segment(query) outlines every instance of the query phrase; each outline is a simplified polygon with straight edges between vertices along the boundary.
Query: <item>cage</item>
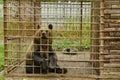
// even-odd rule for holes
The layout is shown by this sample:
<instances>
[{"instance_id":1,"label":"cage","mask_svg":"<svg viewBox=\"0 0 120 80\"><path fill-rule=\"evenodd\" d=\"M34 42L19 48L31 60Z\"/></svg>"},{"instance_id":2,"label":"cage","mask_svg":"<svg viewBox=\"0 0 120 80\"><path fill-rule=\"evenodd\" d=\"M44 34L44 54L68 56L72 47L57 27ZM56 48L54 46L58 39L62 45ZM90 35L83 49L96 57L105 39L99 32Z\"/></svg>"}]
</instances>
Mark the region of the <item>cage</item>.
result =
<instances>
[{"instance_id":1,"label":"cage","mask_svg":"<svg viewBox=\"0 0 120 80\"><path fill-rule=\"evenodd\" d=\"M113 0L48 0L4 0L4 46L5 66L4 72L7 77L34 77L49 78L65 78L76 79L80 80L82 78L90 79L120 79L120 63L119 65L120 57L120 48L119 44L120 38L120 14L119 10L120 0L111 1ZM45 36L45 35L49 36L43 39L41 36ZM27 68L30 69L27 74L26 70ZM46 71L44 75L43 67ZM33 64L28 66L29 63ZM40 65L34 65L38 63ZM29 71L33 71L30 74ZM53 29L50 27L53 26ZM28 63L27 65L27 61L29 61ZM46 57L42 56L45 55ZM35 72L38 71L38 73ZM37 53L37 58L36 56Z\"/></svg>"}]
</instances>

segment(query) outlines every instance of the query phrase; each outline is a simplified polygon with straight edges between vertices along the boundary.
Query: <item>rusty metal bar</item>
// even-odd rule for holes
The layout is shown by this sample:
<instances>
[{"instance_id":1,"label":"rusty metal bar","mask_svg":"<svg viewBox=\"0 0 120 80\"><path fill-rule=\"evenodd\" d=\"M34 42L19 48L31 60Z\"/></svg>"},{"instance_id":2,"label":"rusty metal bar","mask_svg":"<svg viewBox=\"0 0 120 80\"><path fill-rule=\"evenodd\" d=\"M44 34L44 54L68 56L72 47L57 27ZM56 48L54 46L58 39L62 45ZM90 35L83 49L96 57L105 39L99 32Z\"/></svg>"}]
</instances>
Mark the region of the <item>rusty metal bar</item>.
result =
<instances>
[{"instance_id":1,"label":"rusty metal bar","mask_svg":"<svg viewBox=\"0 0 120 80\"><path fill-rule=\"evenodd\" d=\"M100 76L94 75L90 76L92 75L86 75L88 74L84 75L80 74L82 75L75 75L65 74L67 75L62 74L58 75L50 74L43 75L37 74L32 74L34 77L41 78L41 77L48 78L52 78L53 80L53 76L55 78L59 78L57 77L62 78L81 78L85 79L83 78L92 79L100 78L103 79L119 79L119 76L106 75ZM12 77L16 76L17 77L28 77L32 78L31 74L26 74L24 75L25 74L18 75L14 73L13 74L9 74L6 76ZM62 77L59 77L60 76Z\"/></svg>"},{"instance_id":2,"label":"rusty metal bar","mask_svg":"<svg viewBox=\"0 0 120 80\"><path fill-rule=\"evenodd\" d=\"M34 1L34 29L36 29L36 26L37 28L35 21L36 23L36 0L32 0ZM35 33L35 32L34 31L34 33Z\"/></svg>"},{"instance_id":3,"label":"rusty metal bar","mask_svg":"<svg viewBox=\"0 0 120 80\"><path fill-rule=\"evenodd\" d=\"M82 17L83 13L83 9L82 11L83 6L83 2L81 2L81 5L80 10L81 8L80 13L81 13L80 16L80 46L82 43L82 26L83 24L82 25L83 21L82 19L84 18Z\"/></svg>"},{"instance_id":4,"label":"rusty metal bar","mask_svg":"<svg viewBox=\"0 0 120 80\"><path fill-rule=\"evenodd\" d=\"M21 49L21 45L20 47L21 41L20 34L20 30L19 30L21 26L21 24L22 23L18 23L18 29L17 27L18 36L19 40L18 38L18 43L17 47L18 47L17 57L20 58L20 57L21 52L20 54ZM21 0L19 0L18 3L19 3L18 6L18 21L20 22L21 20L21 7L20 9L21 4ZM20 64L20 60L18 58L17 60L18 64Z\"/></svg>"},{"instance_id":5,"label":"rusty metal bar","mask_svg":"<svg viewBox=\"0 0 120 80\"><path fill-rule=\"evenodd\" d=\"M102 30L103 31L105 26L104 19L104 7L105 9L104 5L104 3L105 5L104 0L102 0L100 4L100 6L102 10L100 10L100 17L101 15L100 22L100 31ZM104 40L101 39L100 42L100 47L101 45L100 50L100 54L104 54L105 50L104 52L104 47L105 43L104 45ZM104 69L104 63L102 62L100 62L100 66L103 70ZM104 37L104 33L102 32L100 32L100 39L101 38L103 38ZM100 60L104 60L104 55L100 55ZM101 71L100 69L100 75L103 76L103 72L104 73L102 69Z\"/></svg>"},{"instance_id":6,"label":"rusty metal bar","mask_svg":"<svg viewBox=\"0 0 120 80\"><path fill-rule=\"evenodd\" d=\"M4 73L6 76L7 72L8 68L7 70L8 66L6 66L5 65L7 65L7 59L5 59L9 56L8 55L6 50L9 48L7 48L7 44L6 45L5 43L7 43L7 31L6 32L7 26L7 21L6 23L7 19L7 15L6 17L7 13L7 0L4 0L4 65L5 67L4 68Z\"/></svg>"}]
</instances>

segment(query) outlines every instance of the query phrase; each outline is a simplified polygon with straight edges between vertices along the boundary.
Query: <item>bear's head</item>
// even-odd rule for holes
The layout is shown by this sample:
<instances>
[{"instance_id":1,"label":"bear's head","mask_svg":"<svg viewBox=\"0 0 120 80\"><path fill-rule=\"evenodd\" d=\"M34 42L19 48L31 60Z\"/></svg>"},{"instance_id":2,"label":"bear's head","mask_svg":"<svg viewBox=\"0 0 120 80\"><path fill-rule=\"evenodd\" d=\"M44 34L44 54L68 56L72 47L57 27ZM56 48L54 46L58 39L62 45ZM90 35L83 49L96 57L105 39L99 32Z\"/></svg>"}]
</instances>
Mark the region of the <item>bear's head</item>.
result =
<instances>
[{"instance_id":1,"label":"bear's head","mask_svg":"<svg viewBox=\"0 0 120 80\"><path fill-rule=\"evenodd\" d=\"M39 29L39 34L38 34L40 39L48 39L52 37L52 33L53 25L51 24L49 24L47 28L41 27L40 28L39 24L37 28Z\"/></svg>"}]
</instances>

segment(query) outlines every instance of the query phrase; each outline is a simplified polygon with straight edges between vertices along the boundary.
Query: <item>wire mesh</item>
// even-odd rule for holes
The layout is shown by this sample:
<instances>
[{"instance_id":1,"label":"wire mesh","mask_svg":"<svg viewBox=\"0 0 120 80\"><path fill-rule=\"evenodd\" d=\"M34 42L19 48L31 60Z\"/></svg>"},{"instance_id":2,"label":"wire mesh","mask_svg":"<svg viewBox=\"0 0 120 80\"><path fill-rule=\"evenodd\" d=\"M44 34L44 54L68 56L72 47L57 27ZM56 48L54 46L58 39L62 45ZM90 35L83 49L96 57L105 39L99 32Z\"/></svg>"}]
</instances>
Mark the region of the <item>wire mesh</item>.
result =
<instances>
[{"instance_id":1,"label":"wire mesh","mask_svg":"<svg viewBox=\"0 0 120 80\"><path fill-rule=\"evenodd\" d=\"M96 79L101 78L114 78L119 79L120 77L119 73L120 69L119 62L119 57L116 59L109 54L116 53L115 57L120 55L120 51L119 53L120 46L115 44L118 44L120 40L119 35L120 31L118 23L120 23L119 18L115 21L109 22L112 13L108 10L115 6L119 6L118 1L115 3L111 3L111 1L97 0L89 0L91 1L85 0L49 0L49 2L45 0L4 0L4 41L5 49L4 47L5 53L5 72L6 76L31 76L51 77L61 77L59 76L70 78L92 78ZM42 63L37 63L40 65L35 65L34 58L34 54L39 53L37 55L39 58L42 54L42 61L44 58L47 66L47 74L43 75L42 70L46 65L42 66ZM26 73L26 67L29 64L33 64L28 66L33 72L29 73ZM55 64L57 61L57 66L53 69L49 68L51 64ZM109 28L114 24L118 26L117 28ZM53 24L53 29L49 28L49 24ZM119 12L118 10L112 17L116 16ZM112 50L114 46L118 47ZM42 36L46 37L46 39L43 39ZM50 56L52 52L52 60ZM59 74L58 67L61 72ZM39 72L35 74L35 70ZM120 9L120 8L115 7L115 9ZM106 24L108 26L106 29ZM63 72L66 71L66 74ZM27 63L28 60L28 64Z\"/></svg>"}]
</instances>

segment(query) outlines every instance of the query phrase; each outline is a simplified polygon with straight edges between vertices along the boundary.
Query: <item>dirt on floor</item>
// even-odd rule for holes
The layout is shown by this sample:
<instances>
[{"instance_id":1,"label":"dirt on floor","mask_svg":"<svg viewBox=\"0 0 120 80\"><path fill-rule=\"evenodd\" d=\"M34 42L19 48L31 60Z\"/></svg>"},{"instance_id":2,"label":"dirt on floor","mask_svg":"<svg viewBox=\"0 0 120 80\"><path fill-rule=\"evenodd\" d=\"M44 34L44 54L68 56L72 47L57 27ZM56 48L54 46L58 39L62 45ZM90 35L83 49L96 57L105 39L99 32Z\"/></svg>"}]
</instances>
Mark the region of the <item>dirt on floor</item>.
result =
<instances>
[{"instance_id":1,"label":"dirt on floor","mask_svg":"<svg viewBox=\"0 0 120 80\"><path fill-rule=\"evenodd\" d=\"M64 54L61 52L57 52L58 64L61 68L63 67L67 68L67 73L64 75L74 75L72 76L77 75L92 75L96 74L96 71L92 69L89 69L93 66L88 62L86 62L90 60L90 53L88 52L82 52L75 55ZM16 69L13 71L11 72L14 73L25 74L25 68L21 68L23 67ZM77 78L73 79L75 78L55 78L54 80L83 80L87 80L87 79ZM52 80L54 79L52 78L53 79L48 78L50 79L44 79L46 78L40 79L34 78L33 79L31 78L26 79L28 78L22 78L24 79L20 79L21 80ZM21 66L25 65L23 64L25 63L21 64ZM94 79L89 79L90 80L96 80ZM62 60L64 61L59 61ZM16 80L20 80L19 79L18 79Z\"/></svg>"},{"instance_id":2,"label":"dirt on floor","mask_svg":"<svg viewBox=\"0 0 120 80\"><path fill-rule=\"evenodd\" d=\"M72 55L64 54L61 52L57 52L58 61L58 65L62 68L63 67L67 68L67 71L69 71L65 74L63 75L72 75L72 76L76 75L80 75L80 76L84 75L88 75L93 76L97 74L96 70L93 69L93 67L89 61L90 61L90 52L88 51L84 52L81 52L75 55ZM86 78L81 78L83 77L79 78L71 77L72 78L67 78L59 77L55 78L51 77L53 78L39 77L33 77L35 78L31 77L33 78L29 77L31 78L27 77L21 77L17 78L11 77L13 78L6 78L6 80L98 80L100 79L88 78L90 77ZM25 72L25 68L19 67L21 68L18 68L11 72L12 73L19 73L19 75L22 74L26 74ZM104 80L113 80L111 79L101 79ZM22 66L26 65L24 64L24 63L20 65ZM58 75L60 74L55 74L54 72L54 75ZM118 79L112 79L115 80L120 80ZM61 61L62 60L64 61Z\"/></svg>"}]
</instances>

